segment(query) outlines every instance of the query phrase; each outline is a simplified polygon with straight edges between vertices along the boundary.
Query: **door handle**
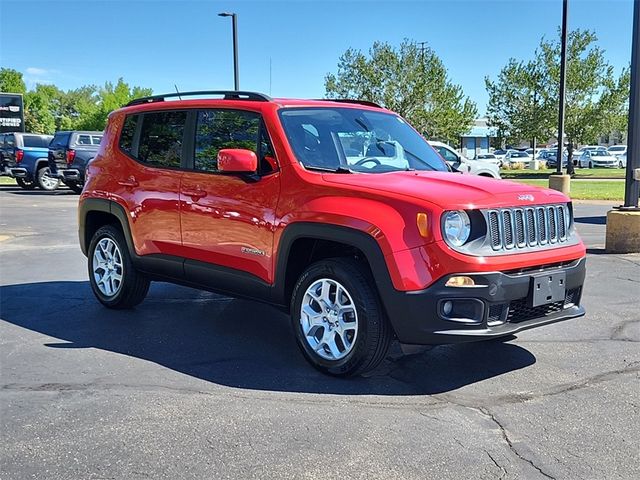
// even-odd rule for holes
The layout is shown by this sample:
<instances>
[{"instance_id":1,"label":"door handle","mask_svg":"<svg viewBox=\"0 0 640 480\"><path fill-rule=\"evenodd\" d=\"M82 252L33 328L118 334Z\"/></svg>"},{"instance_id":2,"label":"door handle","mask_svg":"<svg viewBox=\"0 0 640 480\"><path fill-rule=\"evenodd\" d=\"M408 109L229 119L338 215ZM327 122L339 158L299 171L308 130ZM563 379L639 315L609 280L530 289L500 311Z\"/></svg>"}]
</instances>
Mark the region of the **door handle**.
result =
<instances>
[{"instance_id":1,"label":"door handle","mask_svg":"<svg viewBox=\"0 0 640 480\"><path fill-rule=\"evenodd\" d=\"M131 176L125 180L120 180L117 182L120 186L129 187L137 187L139 184L137 180L132 176Z\"/></svg>"},{"instance_id":2,"label":"door handle","mask_svg":"<svg viewBox=\"0 0 640 480\"><path fill-rule=\"evenodd\" d=\"M207 192L203 190L196 188L197 189L189 190L182 190L184 191L182 193L186 196L190 197L196 201L206 196L207 196Z\"/></svg>"}]
</instances>

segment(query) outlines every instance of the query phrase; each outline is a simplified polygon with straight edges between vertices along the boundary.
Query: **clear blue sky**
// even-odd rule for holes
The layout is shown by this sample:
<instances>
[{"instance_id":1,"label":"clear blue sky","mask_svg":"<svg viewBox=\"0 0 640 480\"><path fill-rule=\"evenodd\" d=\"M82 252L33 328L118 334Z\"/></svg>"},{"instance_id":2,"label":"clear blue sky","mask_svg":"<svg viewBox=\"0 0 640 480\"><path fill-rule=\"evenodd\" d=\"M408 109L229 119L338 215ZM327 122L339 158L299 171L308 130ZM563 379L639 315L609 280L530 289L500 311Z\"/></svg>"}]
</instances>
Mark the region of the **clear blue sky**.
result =
<instances>
[{"instance_id":1,"label":"clear blue sky","mask_svg":"<svg viewBox=\"0 0 640 480\"><path fill-rule=\"evenodd\" d=\"M235 11L239 17L240 85L242 89L269 92L274 96L313 98L324 96L324 75L336 70L338 57L349 47L367 50L376 39L398 45L405 38L427 42L443 60L451 76L478 105L480 114L484 113L487 98L483 80L486 75L495 76L510 57L523 58L531 56L541 37L555 35L561 16L561 0L519 0L487 1L483 0L379 1L213 1L95 0L73 1L0 0L0 64L23 72L28 85L51 82L66 90L90 83L99 85L122 76L129 84L150 87L157 93L173 91L175 82L181 90L232 88L231 19L216 16L220 11ZM632 0L570 0L569 28L587 28L595 31L610 63L619 71L630 59ZM269 73L270 58L272 63L272 82Z\"/></svg>"}]
</instances>

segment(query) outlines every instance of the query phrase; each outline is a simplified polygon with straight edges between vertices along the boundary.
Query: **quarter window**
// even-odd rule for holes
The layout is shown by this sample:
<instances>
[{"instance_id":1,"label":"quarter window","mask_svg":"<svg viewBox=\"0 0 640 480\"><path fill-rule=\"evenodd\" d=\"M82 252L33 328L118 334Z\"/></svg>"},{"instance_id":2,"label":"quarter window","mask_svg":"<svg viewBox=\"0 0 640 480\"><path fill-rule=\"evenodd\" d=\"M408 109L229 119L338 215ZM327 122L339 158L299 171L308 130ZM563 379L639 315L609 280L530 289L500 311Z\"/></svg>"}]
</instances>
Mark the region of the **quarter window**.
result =
<instances>
[{"instance_id":1,"label":"quarter window","mask_svg":"<svg viewBox=\"0 0 640 480\"><path fill-rule=\"evenodd\" d=\"M140 138L137 158L141 161L153 166L175 168L180 167L181 163L183 140L186 117L186 111L170 111L168 112L160 112L145 114L143 118L142 128Z\"/></svg>"},{"instance_id":2,"label":"quarter window","mask_svg":"<svg viewBox=\"0 0 640 480\"><path fill-rule=\"evenodd\" d=\"M131 115L126 117L120 136L119 145L122 150L129 155L133 155L133 140L136 129L138 119L138 115Z\"/></svg>"},{"instance_id":3,"label":"quarter window","mask_svg":"<svg viewBox=\"0 0 640 480\"><path fill-rule=\"evenodd\" d=\"M247 149L257 153L258 139L260 128L260 115L253 112L234 110L202 110L198 112L195 136L194 168L201 171L212 172L218 172L217 159L218 152L222 149Z\"/></svg>"}]
</instances>

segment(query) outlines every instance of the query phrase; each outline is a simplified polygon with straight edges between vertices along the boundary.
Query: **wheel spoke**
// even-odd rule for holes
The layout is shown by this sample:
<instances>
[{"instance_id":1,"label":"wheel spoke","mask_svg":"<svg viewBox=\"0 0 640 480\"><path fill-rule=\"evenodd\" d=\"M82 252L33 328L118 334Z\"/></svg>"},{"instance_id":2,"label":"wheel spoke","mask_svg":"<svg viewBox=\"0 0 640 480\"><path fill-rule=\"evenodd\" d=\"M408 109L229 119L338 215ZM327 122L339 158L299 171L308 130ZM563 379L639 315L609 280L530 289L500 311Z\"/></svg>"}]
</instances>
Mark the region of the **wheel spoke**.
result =
<instances>
[{"instance_id":1,"label":"wheel spoke","mask_svg":"<svg viewBox=\"0 0 640 480\"><path fill-rule=\"evenodd\" d=\"M337 345L336 340L336 335L337 335L335 331L331 332L330 331L330 336L326 343L326 344L334 358L337 359L341 357L341 353Z\"/></svg>"}]
</instances>

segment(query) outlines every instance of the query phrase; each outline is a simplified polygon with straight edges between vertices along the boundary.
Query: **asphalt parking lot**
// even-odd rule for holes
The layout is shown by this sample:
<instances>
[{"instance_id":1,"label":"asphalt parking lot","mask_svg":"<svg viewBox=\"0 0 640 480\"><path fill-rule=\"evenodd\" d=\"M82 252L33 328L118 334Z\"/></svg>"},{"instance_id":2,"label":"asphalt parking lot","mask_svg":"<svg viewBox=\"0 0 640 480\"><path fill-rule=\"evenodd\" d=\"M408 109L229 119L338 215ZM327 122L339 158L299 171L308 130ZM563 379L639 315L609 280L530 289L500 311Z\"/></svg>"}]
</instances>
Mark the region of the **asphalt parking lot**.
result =
<instances>
[{"instance_id":1,"label":"asphalt parking lot","mask_svg":"<svg viewBox=\"0 0 640 480\"><path fill-rule=\"evenodd\" d=\"M77 245L76 195L64 190L51 194L0 185L0 407L0 478L92 479L195 478L382 478L587 478L640 478L640 255L609 255L604 253L604 217L607 205L583 204L576 205L577 226L589 248L585 295L586 317L522 333L508 341L438 347L410 358L392 355L372 377L343 380L325 377L310 368L299 354L285 316L270 307L165 284L154 284L146 301L134 311L107 311L96 302L88 285L85 260Z\"/></svg>"}]
</instances>

